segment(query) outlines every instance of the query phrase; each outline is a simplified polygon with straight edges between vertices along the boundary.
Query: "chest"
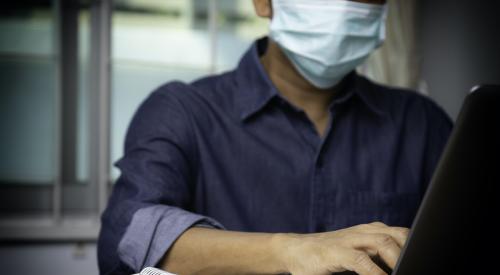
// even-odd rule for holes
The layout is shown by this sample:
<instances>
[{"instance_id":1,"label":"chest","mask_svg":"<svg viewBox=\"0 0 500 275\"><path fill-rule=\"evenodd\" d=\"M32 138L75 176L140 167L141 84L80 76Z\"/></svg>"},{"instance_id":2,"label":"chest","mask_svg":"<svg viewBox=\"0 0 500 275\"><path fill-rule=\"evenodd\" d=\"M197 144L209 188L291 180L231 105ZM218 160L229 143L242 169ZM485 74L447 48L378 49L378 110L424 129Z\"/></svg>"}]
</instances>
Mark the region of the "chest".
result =
<instances>
[{"instance_id":1,"label":"chest","mask_svg":"<svg viewBox=\"0 0 500 275\"><path fill-rule=\"evenodd\" d=\"M258 226L252 221L259 220L268 226L253 230L268 230L277 224L281 226L303 225L302 231L319 231L375 220L384 221L403 226L409 222L417 207L421 188L420 165L419 156L409 156L405 151L406 145L400 133L379 125L375 127L346 120L334 120L329 133L323 140L316 137L314 127L285 117L280 117L253 124L213 127L198 139L200 168L197 175L196 202L200 210L234 225L236 229ZM276 231L288 229L279 227Z\"/></svg>"}]
</instances>

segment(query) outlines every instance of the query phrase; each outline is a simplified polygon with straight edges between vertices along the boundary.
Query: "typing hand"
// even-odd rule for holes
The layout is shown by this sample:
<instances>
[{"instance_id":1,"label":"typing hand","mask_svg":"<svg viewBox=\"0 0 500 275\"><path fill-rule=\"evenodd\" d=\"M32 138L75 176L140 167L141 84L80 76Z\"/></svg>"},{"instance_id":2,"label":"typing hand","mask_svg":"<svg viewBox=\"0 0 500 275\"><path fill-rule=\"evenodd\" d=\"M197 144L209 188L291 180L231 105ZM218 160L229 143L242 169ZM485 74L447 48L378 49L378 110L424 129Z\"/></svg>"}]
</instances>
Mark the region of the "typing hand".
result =
<instances>
[{"instance_id":1,"label":"typing hand","mask_svg":"<svg viewBox=\"0 0 500 275\"><path fill-rule=\"evenodd\" d=\"M329 275L333 273L348 271L353 271L361 275L383 275L387 274L380 265L375 264L378 258L390 268L394 268L408 235L409 229L398 227L390 227L382 223L375 223L360 225L336 231L311 234L280 234L278 243L283 252L281 260L285 270L294 275Z\"/></svg>"}]
</instances>

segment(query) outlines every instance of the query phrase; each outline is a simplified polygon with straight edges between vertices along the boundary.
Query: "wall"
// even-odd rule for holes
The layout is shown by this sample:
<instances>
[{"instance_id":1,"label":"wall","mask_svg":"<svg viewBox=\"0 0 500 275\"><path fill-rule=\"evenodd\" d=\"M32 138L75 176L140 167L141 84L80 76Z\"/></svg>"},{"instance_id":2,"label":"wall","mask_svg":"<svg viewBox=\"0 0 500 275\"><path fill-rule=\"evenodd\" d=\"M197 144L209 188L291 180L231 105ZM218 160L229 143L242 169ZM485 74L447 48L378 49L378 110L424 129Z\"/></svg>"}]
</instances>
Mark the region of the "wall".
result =
<instances>
[{"instance_id":1,"label":"wall","mask_svg":"<svg viewBox=\"0 0 500 275\"><path fill-rule=\"evenodd\" d=\"M454 119L457 115L464 98L472 87L478 84L485 83L500 84L500 20L498 14L500 2L492 0L466 0L462 1L448 0L421 0L420 24L421 51L423 55L422 74L427 84L429 93Z\"/></svg>"},{"instance_id":2,"label":"wall","mask_svg":"<svg viewBox=\"0 0 500 275\"><path fill-rule=\"evenodd\" d=\"M96 254L96 245L92 243L82 243L78 244L72 243L67 243L56 244L52 243L50 244L30 244L4 245L0 246L0 254L1 274L45 275L87 275L98 274Z\"/></svg>"}]
</instances>

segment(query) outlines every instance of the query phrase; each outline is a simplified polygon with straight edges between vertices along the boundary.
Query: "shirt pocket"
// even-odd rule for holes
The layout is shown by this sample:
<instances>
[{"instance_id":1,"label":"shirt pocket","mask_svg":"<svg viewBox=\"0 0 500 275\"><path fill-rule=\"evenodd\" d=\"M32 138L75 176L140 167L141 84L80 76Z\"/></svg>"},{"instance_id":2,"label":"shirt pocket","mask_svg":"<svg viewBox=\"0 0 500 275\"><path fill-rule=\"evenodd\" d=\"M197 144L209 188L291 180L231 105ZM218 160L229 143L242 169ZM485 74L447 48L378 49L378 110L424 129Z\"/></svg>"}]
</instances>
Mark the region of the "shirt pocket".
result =
<instances>
[{"instance_id":1,"label":"shirt pocket","mask_svg":"<svg viewBox=\"0 0 500 275\"><path fill-rule=\"evenodd\" d=\"M382 222L390 226L395 226L410 227L418 209L421 198L420 194L414 193L383 192L377 191L360 191L358 192L351 192L344 194L338 194L336 202L338 211L333 211L331 218L331 222L329 230L344 228L360 224L375 222Z\"/></svg>"}]
</instances>

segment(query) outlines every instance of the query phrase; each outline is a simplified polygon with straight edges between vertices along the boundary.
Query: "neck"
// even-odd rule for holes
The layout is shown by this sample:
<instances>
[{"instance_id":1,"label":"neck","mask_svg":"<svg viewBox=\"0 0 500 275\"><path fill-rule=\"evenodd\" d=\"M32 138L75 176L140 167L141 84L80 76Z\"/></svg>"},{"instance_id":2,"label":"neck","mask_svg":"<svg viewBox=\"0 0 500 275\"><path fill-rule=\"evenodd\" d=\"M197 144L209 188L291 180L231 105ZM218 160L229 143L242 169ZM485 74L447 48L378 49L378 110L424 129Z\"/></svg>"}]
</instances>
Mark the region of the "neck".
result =
<instances>
[{"instance_id":1,"label":"neck","mask_svg":"<svg viewBox=\"0 0 500 275\"><path fill-rule=\"evenodd\" d=\"M260 58L264 68L281 95L292 104L305 112L311 121L315 124L317 129L321 135L324 131L325 121L328 121L329 115L328 109L334 97L338 94L341 89L340 84L330 89L319 89L308 82L305 78L300 75L293 65L275 42L269 39L266 53Z\"/></svg>"},{"instance_id":2,"label":"neck","mask_svg":"<svg viewBox=\"0 0 500 275\"><path fill-rule=\"evenodd\" d=\"M295 68L276 43L269 39L268 46L266 53L261 57L261 61L265 69L273 83L277 88L281 95L296 106L305 110L311 105L313 105L322 109L327 109L330 103L340 90L341 89L340 84L330 89L320 89L314 86L305 79Z\"/></svg>"}]
</instances>

